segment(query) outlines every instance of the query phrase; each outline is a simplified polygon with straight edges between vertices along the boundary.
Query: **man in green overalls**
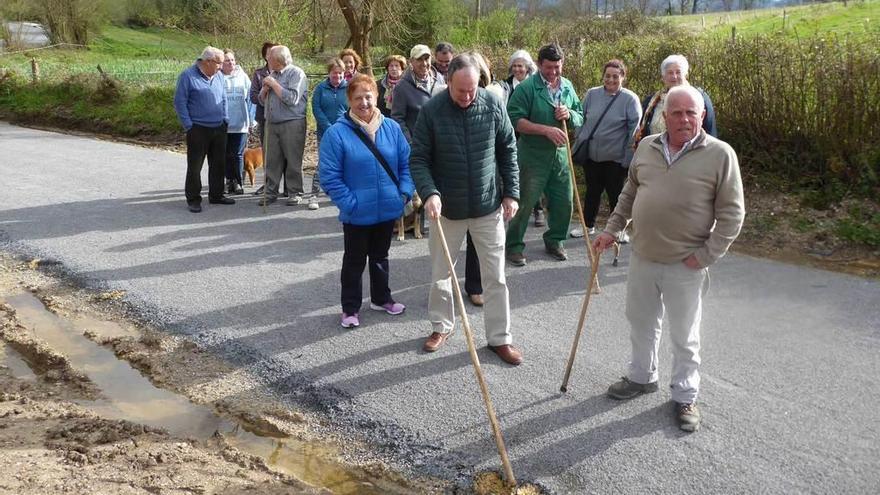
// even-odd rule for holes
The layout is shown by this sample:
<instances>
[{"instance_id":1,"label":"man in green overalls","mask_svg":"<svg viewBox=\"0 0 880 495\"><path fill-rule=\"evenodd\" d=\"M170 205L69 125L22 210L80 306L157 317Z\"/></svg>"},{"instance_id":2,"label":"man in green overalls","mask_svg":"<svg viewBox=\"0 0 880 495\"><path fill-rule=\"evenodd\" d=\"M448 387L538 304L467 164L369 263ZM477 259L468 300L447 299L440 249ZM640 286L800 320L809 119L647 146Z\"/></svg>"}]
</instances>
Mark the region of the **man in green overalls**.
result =
<instances>
[{"instance_id":1,"label":"man in green overalls","mask_svg":"<svg viewBox=\"0 0 880 495\"><path fill-rule=\"evenodd\" d=\"M538 54L538 72L518 85L509 100L507 109L513 126L519 134L517 149L520 172L520 204L533 206L544 193L547 200L548 228L543 236L546 252L557 261L568 259L563 245L567 235L573 207L571 178L569 170L565 136L561 121L567 121L570 130L583 125L583 109L571 82L561 76L563 64L563 52L559 46L553 43L541 48ZM506 256L509 263L516 266L524 266L526 261L523 252L525 245L523 240L530 216L530 208L522 208L510 222L506 234Z\"/></svg>"}]
</instances>

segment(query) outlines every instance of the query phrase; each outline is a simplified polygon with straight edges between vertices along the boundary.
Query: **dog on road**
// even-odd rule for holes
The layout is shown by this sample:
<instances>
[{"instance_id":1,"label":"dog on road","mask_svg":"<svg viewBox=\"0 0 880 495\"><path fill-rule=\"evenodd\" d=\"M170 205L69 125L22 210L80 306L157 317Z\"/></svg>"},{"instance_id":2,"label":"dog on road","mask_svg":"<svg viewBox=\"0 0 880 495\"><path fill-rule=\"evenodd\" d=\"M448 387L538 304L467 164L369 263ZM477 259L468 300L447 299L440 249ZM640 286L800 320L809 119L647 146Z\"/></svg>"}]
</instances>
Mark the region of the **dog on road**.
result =
<instances>
[{"instance_id":1,"label":"dog on road","mask_svg":"<svg viewBox=\"0 0 880 495\"><path fill-rule=\"evenodd\" d=\"M408 230L413 230L414 239L422 239L423 237L420 226L421 215L423 214L423 205L422 201L417 193L413 193L412 206L413 211L408 215L404 213L398 220L396 224L397 236L398 241L403 241L405 238L405 232Z\"/></svg>"},{"instance_id":2,"label":"dog on road","mask_svg":"<svg viewBox=\"0 0 880 495\"><path fill-rule=\"evenodd\" d=\"M251 187L253 187L255 182L255 170L263 166L263 151L262 147L258 147L254 148L249 148L244 151L244 170L248 178Z\"/></svg>"}]
</instances>

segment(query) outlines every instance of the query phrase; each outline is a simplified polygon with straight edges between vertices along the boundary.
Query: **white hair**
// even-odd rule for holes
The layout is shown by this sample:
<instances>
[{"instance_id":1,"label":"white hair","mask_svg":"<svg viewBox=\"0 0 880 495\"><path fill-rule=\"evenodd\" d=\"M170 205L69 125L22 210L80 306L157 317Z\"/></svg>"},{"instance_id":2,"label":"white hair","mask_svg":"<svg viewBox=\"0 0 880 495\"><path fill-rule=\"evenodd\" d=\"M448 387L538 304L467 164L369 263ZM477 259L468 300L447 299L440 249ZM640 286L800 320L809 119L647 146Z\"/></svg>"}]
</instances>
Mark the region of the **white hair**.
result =
<instances>
[{"instance_id":1,"label":"white hair","mask_svg":"<svg viewBox=\"0 0 880 495\"><path fill-rule=\"evenodd\" d=\"M281 45L277 45L269 49L267 56L273 59L278 62L283 62L285 66L292 65L293 61L291 53L288 47Z\"/></svg>"},{"instance_id":2,"label":"white hair","mask_svg":"<svg viewBox=\"0 0 880 495\"><path fill-rule=\"evenodd\" d=\"M681 85L673 87L669 90L666 96L666 108L669 108L669 102L680 94L686 94L697 104L700 109L700 114L705 108L705 101L699 90L689 85Z\"/></svg>"},{"instance_id":3,"label":"white hair","mask_svg":"<svg viewBox=\"0 0 880 495\"><path fill-rule=\"evenodd\" d=\"M520 49L514 52L509 59L508 68L510 73L510 69L514 63L518 60L522 60L526 66L528 75L531 75L537 72L537 67L530 54L525 50Z\"/></svg>"},{"instance_id":4,"label":"white hair","mask_svg":"<svg viewBox=\"0 0 880 495\"><path fill-rule=\"evenodd\" d=\"M678 54L674 54L667 57L661 62L660 67L660 72L661 76L665 75L666 70L669 66L674 64L679 66L683 78L687 76L689 72L689 64L687 60L683 55Z\"/></svg>"},{"instance_id":5,"label":"white hair","mask_svg":"<svg viewBox=\"0 0 880 495\"><path fill-rule=\"evenodd\" d=\"M215 60L218 58L223 61L224 55L223 51L219 49L212 46L206 46L198 59L201 60Z\"/></svg>"}]
</instances>

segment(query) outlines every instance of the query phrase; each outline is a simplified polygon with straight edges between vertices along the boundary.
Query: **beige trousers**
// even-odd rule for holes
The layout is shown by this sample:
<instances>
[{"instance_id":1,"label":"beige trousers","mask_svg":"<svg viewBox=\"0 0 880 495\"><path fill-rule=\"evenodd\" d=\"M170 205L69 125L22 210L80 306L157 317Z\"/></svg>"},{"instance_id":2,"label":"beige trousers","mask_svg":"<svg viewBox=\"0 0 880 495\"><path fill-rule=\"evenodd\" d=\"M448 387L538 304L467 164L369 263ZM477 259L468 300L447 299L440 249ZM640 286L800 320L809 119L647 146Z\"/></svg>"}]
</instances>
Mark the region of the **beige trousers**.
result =
<instances>
[{"instance_id":1,"label":"beige trousers","mask_svg":"<svg viewBox=\"0 0 880 495\"><path fill-rule=\"evenodd\" d=\"M682 262L667 264L651 262L632 253L627 283L626 315L631 327L632 358L629 367L629 380L643 384L658 381L658 356L663 316L668 312L669 328L673 354L672 373L670 385L672 400L682 403L690 403L696 401L700 383L699 367L700 363L700 326L702 307L702 298L709 290L709 277L707 268L696 270L689 268Z\"/></svg>"},{"instance_id":2,"label":"beige trousers","mask_svg":"<svg viewBox=\"0 0 880 495\"><path fill-rule=\"evenodd\" d=\"M469 230L479 258L482 279L484 303L483 309L487 343L494 346L511 344L509 292L506 283L504 254L505 232L501 208L496 211L483 217L460 220L451 220L444 217L440 219L454 264ZM435 230L430 236L429 245L432 267L432 283L429 295L429 316L433 331L443 333L451 332L455 323L455 312L451 278L439 236Z\"/></svg>"}]
</instances>

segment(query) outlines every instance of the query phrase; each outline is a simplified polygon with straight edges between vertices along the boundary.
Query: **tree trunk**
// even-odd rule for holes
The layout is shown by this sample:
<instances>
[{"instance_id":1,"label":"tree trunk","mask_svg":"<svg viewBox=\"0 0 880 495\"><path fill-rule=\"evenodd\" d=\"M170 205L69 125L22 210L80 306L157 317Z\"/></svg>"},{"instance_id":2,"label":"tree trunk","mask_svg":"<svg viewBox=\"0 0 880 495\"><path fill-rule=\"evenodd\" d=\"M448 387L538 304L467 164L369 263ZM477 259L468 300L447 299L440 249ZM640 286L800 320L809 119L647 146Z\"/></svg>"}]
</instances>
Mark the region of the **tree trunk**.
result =
<instances>
[{"instance_id":1,"label":"tree trunk","mask_svg":"<svg viewBox=\"0 0 880 495\"><path fill-rule=\"evenodd\" d=\"M370 39L374 23L373 0L364 0L359 15L358 13L350 0L337 0L349 30L350 34L350 46L362 57L363 64L359 71L372 76L372 61L370 55Z\"/></svg>"},{"instance_id":2,"label":"tree trunk","mask_svg":"<svg viewBox=\"0 0 880 495\"><path fill-rule=\"evenodd\" d=\"M692 14L696 14L698 10L698 0L693 0Z\"/></svg>"}]
</instances>

